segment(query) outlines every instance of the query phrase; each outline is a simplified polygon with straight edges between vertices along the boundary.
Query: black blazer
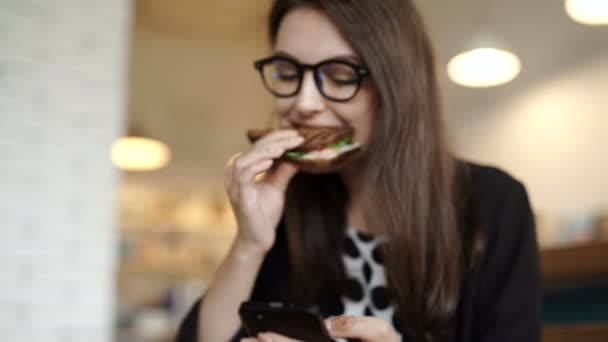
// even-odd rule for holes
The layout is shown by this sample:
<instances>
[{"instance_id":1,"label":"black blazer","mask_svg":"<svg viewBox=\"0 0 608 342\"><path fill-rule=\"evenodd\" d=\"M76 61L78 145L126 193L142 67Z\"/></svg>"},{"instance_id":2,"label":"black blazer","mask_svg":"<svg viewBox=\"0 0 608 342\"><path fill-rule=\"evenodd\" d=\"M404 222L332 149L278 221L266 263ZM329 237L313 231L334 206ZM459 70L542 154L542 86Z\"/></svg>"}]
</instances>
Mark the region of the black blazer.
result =
<instances>
[{"instance_id":1,"label":"black blazer","mask_svg":"<svg viewBox=\"0 0 608 342\"><path fill-rule=\"evenodd\" d=\"M541 327L541 286L539 260L533 217L525 188L521 183L498 169L465 163L469 175L465 190L468 198L471 218L482 230L485 240L485 250L476 266L464 274L464 280L458 307L454 321L454 335L445 340L452 342L531 342L540 341ZM279 225L275 245L267 255L256 280L251 299L280 301L288 298L289 290L290 268L284 229ZM199 299L181 323L178 331L177 342L196 342L198 313L201 300ZM246 335L241 327L231 341L238 341ZM404 341L412 340L404 336Z\"/></svg>"}]
</instances>

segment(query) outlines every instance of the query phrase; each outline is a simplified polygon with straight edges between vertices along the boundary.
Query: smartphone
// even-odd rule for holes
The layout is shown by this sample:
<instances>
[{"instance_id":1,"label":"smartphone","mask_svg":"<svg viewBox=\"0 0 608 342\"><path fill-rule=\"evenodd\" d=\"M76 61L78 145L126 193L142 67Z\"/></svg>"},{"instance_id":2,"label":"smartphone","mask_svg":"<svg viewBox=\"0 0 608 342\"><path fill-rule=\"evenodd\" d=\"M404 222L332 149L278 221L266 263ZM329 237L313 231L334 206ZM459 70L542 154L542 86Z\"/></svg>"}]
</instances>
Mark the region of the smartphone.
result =
<instances>
[{"instance_id":1,"label":"smartphone","mask_svg":"<svg viewBox=\"0 0 608 342\"><path fill-rule=\"evenodd\" d=\"M258 333L265 332L272 332L296 339L309 342L335 342L331 338L325 326L323 317L320 314L315 306L296 305L296 304L280 302L250 302L242 302L239 310L239 314L244 327L249 336L257 336Z\"/></svg>"}]
</instances>

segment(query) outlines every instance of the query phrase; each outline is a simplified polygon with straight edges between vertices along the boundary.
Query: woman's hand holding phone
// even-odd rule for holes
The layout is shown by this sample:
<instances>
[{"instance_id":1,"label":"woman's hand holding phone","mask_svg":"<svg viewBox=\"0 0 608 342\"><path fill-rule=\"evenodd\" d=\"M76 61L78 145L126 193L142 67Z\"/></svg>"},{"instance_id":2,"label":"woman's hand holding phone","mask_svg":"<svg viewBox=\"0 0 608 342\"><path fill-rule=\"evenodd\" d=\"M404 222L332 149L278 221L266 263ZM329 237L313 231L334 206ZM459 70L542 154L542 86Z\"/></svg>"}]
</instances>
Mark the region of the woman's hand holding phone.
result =
<instances>
[{"instance_id":1,"label":"woman's hand holding phone","mask_svg":"<svg viewBox=\"0 0 608 342\"><path fill-rule=\"evenodd\" d=\"M398 334L389 323L382 319L376 317L364 316L338 316L325 320L326 326L332 338L341 338L358 339L362 342L398 342L401 340ZM313 341L302 341L293 339L285 336L270 332L260 333L257 337L253 337L241 339L241 342L315 342Z\"/></svg>"}]
</instances>

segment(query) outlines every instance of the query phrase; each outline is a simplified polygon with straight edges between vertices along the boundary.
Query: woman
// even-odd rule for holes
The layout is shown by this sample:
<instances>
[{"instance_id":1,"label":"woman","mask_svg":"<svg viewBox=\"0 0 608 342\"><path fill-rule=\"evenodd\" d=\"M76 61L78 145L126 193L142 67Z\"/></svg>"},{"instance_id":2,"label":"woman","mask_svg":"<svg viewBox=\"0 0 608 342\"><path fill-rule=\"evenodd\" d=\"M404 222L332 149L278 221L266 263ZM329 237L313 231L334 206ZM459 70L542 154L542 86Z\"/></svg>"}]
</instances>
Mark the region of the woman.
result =
<instances>
[{"instance_id":1,"label":"woman","mask_svg":"<svg viewBox=\"0 0 608 342\"><path fill-rule=\"evenodd\" d=\"M275 108L279 129L256 142L250 150L240 154L226 169L226 187L239 226L237 237L202 301L197 302L180 327L178 341L294 341L271 332L246 339L237 313L240 302L250 299L315 303L320 307L333 338L356 339L367 342L394 341L540 341L540 288L538 255L533 220L525 189L520 183L499 170L456 160L446 146L432 50L420 16L410 0L275 0L270 14L269 27L273 55L256 63L267 88L275 95ZM349 125L355 129L354 138L363 145L360 158L332 172L320 174L300 172L294 164L274 161L303 142L292 128L300 126L336 126Z\"/></svg>"}]
</instances>

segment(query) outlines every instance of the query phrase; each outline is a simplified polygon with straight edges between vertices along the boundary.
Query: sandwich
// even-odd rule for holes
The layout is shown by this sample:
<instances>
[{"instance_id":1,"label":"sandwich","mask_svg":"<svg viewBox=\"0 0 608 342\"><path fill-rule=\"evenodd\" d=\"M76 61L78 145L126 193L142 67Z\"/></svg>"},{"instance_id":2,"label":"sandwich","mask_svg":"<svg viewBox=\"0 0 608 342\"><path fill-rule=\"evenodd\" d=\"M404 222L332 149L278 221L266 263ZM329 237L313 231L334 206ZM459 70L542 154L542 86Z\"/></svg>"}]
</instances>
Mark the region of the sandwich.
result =
<instances>
[{"instance_id":1,"label":"sandwich","mask_svg":"<svg viewBox=\"0 0 608 342\"><path fill-rule=\"evenodd\" d=\"M303 171L314 173L320 173L334 171L355 158L361 152L361 147L359 143L353 140L353 131L352 127L298 127L294 129L305 139L303 143L296 148L286 151L280 158L280 160L290 162L298 166ZM267 134L273 131L272 129L263 129L261 130L251 130L247 131L247 136L250 142L253 143Z\"/></svg>"}]
</instances>

